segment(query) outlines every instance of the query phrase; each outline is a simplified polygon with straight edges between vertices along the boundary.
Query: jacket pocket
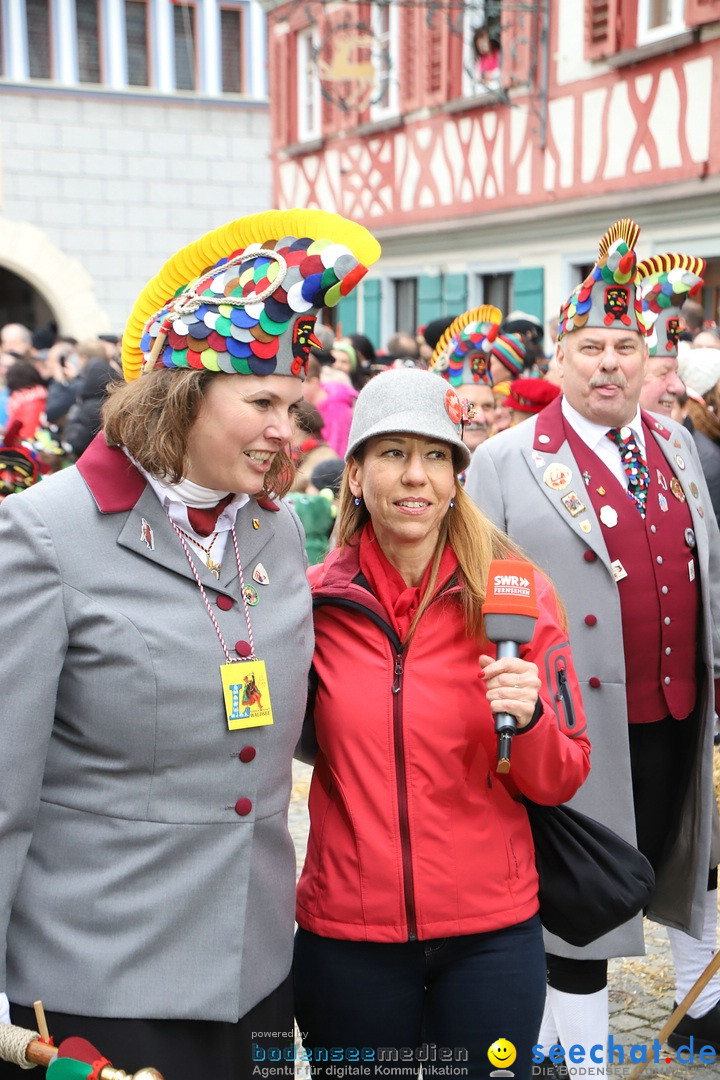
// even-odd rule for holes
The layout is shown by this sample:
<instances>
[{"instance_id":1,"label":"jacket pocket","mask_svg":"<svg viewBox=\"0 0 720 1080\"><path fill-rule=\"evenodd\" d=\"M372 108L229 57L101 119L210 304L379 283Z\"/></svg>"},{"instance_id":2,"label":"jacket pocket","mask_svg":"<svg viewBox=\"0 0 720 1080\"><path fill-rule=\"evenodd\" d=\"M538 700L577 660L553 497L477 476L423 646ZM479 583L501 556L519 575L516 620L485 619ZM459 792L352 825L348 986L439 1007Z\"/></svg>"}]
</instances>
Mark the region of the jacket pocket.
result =
<instances>
[{"instance_id":1,"label":"jacket pocket","mask_svg":"<svg viewBox=\"0 0 720 1080\"><path fill-rule=\"evenodd\" d=\"M569 646L566 642L552 647L547 651L545 660L547 684L551 694L553 706L559 728L570 736L579 734L572 692L568 678L568 660Z\"/></svg>"}]
</instances>

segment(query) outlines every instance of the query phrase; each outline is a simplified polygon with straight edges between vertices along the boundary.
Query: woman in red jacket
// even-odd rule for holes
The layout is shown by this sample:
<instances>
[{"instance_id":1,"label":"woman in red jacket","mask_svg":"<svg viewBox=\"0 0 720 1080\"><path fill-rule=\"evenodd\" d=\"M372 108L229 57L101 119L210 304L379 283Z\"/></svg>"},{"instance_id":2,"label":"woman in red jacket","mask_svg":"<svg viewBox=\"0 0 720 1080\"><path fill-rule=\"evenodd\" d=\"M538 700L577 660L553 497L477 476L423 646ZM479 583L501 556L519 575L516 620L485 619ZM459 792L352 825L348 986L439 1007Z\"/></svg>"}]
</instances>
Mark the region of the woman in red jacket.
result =
<instances>
[{"instance_id":1,"label":"woman in red jacket","mask_svg":"<svg viewBox=\"0 0 720 1080\"><path fill-rule=\"evenodd\" d=\"M474 508L457 479L470 460L462 436L462 403L443 378L417 369L394 369L371 380L359 395L350 435L338 522L338 544L315 577L316 683L311 706L317 750L310 796L311 827L307 855L298 890L295 971L297 1019L315 1075L337 1076L341 1062L370 1075L417 1076L420 1061L425 1075L487 1076L494 1065L513 1065L512 1076L528 1077L545 994L545 969L532 838L521 795L549 804L569 799L588 775L589 748L580 698L557 597L550 583L536 570L539 616L533 638L517 658L499 659L484 634L481 610L490 561L520 555L511 542ZM497 774L494 712L510 713L518 720L510 774Z\"/></svg>"}]
</instances>

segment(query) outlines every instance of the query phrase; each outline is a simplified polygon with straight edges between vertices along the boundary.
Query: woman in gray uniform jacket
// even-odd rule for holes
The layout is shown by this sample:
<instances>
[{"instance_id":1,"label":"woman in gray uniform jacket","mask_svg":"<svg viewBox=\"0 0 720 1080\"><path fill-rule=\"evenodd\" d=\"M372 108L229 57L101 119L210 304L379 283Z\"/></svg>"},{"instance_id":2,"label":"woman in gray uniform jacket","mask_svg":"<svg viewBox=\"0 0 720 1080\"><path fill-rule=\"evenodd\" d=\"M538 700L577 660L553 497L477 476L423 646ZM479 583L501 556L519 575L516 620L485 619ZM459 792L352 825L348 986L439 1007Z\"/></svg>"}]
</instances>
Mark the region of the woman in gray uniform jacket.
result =
<instances>
[{"instance_id":1,"label":"woman in gray uniform jacket","mask_svg":"<svg viewBox=\"0 0 720 1080\"><path fill-rule=\"evenodd\" d=\"M295 875L294 849L287 826L292 756L302 722L313 639L302 530L281 498L292 480L287 450L317 310L347 294L380 252L366 229L323 211L272 211L223 225L173 256L139 296L122 342L125 379L105 404L103 429L76 465L5 501L0 512L0 671L3 684L0 711L0 1019L25 1026L34 1028L31 1003L41 997L56 1044L69 1034L83 1035L127 1072L152 1064L169 1080L203 1076L233 1080L252 1074L252 1043L292 1044L291 966ZM0 1077L20 1076L17 1066L0 1065Z\"/></svg>"}]
</instances>

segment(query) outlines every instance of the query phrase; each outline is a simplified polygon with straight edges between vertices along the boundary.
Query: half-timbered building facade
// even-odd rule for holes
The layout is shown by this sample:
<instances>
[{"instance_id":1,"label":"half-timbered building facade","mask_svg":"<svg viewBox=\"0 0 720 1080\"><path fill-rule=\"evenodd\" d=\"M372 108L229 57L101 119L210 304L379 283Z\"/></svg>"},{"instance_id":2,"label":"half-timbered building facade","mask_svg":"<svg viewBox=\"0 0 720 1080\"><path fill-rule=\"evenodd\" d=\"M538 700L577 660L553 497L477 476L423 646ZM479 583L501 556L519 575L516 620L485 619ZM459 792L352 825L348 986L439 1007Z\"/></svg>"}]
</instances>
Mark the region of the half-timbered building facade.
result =
<instances>
[{"instance_id":1,"label":"half-timbered building facade","mask_svg":"<svg viewBox=\"0 0 720 1080\"><path fill-rule=\"evenodd\" d=\"M641 226L640 255L676 250L705 257L709 264L703 297L707 318L716 318L720 291L720 0L348 0L263 0L267 20L275 203L319 207L357 218L377 233L384 255L364 286L338 309L344 330L362 328L380 345L397 329L408 330L435 317L487 301L549 319L595 259L598 239L616 217L631 215Z\"/></svg>"}]
</instances>

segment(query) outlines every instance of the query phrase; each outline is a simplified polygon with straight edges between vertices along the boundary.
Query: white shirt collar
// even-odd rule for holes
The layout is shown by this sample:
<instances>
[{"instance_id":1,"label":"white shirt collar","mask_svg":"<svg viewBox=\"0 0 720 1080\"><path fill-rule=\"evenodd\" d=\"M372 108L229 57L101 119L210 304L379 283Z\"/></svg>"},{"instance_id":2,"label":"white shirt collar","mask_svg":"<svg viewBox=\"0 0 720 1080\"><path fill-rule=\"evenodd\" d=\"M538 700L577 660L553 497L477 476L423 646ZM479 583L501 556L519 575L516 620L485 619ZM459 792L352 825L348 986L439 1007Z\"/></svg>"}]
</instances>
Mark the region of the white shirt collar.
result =
<instances>
[{"instance_id":1,"label":"white shirt collar","mask_svg":"<svg viewBox=\"0 0 720 1080\"><path fill-rule=\"evenodd\" d=\"M186 480L181 481L180 485L174 485L151 475L122 447L126 454L141 473L157 496L164 510L173 521L184 530L196 535L190 524L187 513L187 506L205 508L216 504L228 493L205 488ZM216 525L216 532L228 532L234 525L237 513L242 506L249 502L249 495L244 492L235 495L219 516Z\"/></svg>"},{"instance_id":2,"label":"white shirt collar","mask_svg":"<svg viewBox=\"0 0 720 1080\"><path fill-rule=\"evenodd\" d=\"M564 394L561 400L561 408L564 416L575 432L594 453L600 445L604 447L603 442L612 426L593 422L579 412L569 404ZM635 415L631 421L623 426L630 428L635 436L643 455L645 454L645 437L643 429L640 408L638 404Z\"/></svg>"}]
</instances>

